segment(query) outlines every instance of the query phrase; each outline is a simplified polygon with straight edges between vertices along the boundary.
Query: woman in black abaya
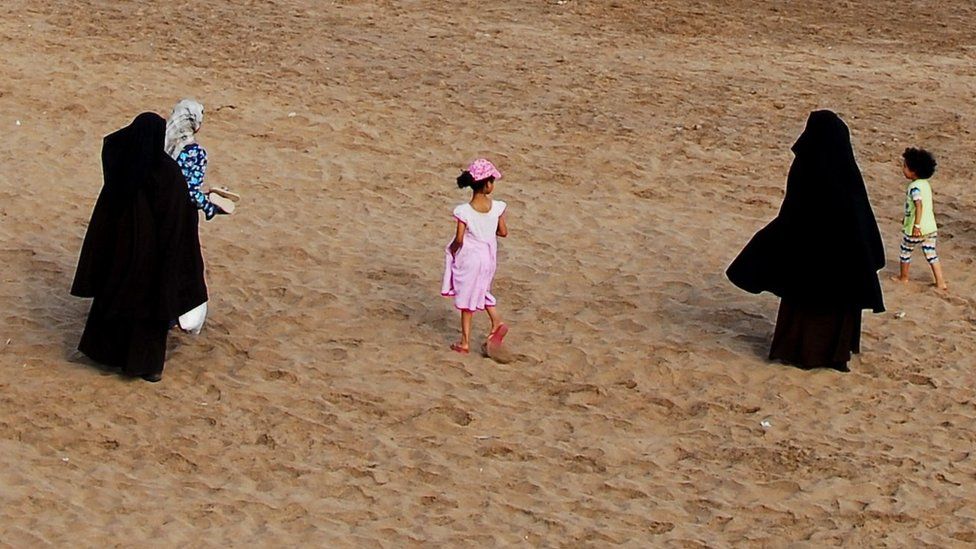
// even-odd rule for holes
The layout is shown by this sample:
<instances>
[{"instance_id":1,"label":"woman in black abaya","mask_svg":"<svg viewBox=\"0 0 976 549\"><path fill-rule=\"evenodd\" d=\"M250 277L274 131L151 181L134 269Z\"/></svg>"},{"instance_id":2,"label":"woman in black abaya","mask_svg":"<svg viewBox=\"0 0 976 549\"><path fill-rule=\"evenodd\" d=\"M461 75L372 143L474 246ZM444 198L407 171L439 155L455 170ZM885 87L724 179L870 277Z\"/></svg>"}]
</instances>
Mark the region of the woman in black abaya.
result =
<instances>
[{"instance_id":1,"label":"woman in black abaya","mask_svg":"<svg viewBox=\"0 0 976 549\"><path fill-rule=\"evenodd\" d=\"M752 293L768 291L782 298L769 357L804 368L828 367L847 372L851 354L860 352L861 311L867 309L879 314L885 310L877 273L885 264L882 240L852 148L848 127L834 112L822 110L810 114L805 129L792 148L795 157L789 172L785 197L778 216L755 235L727 270L727 276L737 286Z\"/></svg>"},{"instance_id":2,"label":"woman in black abaya","mask_svg":"<svg viewBox=\"0 0 976 549\"><path fill-rule=\"evenodd\" d=\"M142 113L128 126L104 138L102 153L104 184L95 206L82 248L71 293L76 296L94 298L78 349L96 361L150 381L160 381L163 368L168 330L178 317L208 300L198 234L198 214L186 195L186 184L179 167L164 151L165 120L154 113Z\"/></svg>"}]
</instances>

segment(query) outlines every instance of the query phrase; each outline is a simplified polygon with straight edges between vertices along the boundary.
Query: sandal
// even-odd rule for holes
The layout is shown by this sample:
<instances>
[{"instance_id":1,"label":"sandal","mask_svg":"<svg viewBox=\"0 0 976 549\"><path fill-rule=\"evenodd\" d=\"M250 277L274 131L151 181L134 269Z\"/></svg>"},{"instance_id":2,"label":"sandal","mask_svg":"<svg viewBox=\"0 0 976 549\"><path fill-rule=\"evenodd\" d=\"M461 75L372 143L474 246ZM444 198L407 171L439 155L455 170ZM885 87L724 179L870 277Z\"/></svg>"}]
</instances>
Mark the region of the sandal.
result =
<instances>
[{"instance_id":1,"label":"sandal","mask_svg":"<svg viewBox=\"0 0 976 549\"><path fill-rule=\"evenodd\" d=\"M235 203L229 199L218 194L216 195L212 192L209 198L210 202L220 209L223 213L232 214L235 209Z\"/></svg>"},{"instance_id":2,"label":"sandal","mask_svg":"<svg viewBox=\"0 0 976 549\"><path fill-rule=\"evenodd\" d=\"M449 347L454 351L463 354L468 354L470 349L466 349L462 347L459 343L454 343Z\"/></svg>"},{"instance_id":3,"label":"sandal","mask_svg":"<svg viewBox=\"0 0 976 549\"><path fill-rule=\"evenodd\" d=\"M485 354L489 356L494 356L502 348L503 340L509 329L505 323L499 325L497 329L489 336L484 345Z\"/></svg>"},{"instance_id":4,"label":"sandal","mask_svg":"<svg viewBox=\"0 0 976 549\"><path fill-rule=\"evenodd\" d=\"M508 326L504 323L502 323L492 332L488 335L488 341L494 344L501 344L505 336L509 330Z\"/></svg>"},{"instance_id":5,"label":"sandal","mask_svg":"<svg viewBox=\"0 0 976 549\"><path fill-rule=\"evenodd\" d=\"M238 202L241 197L237 194L231 191L225 187L217 187L210 190L210 194L216 194L225 198L229 199L234 202Z\"/></svg>"}]
</instances>

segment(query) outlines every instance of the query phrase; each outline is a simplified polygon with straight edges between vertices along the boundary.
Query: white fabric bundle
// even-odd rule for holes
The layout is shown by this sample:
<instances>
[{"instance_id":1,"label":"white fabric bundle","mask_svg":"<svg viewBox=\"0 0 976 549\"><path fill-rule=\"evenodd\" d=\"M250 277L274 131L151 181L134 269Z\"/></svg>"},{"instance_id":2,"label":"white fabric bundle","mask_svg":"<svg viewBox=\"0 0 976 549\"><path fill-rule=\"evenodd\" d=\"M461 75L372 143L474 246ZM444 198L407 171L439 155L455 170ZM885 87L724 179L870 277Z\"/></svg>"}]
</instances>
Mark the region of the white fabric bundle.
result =
<instances>
[{"instance_id":1,"label":"white fabric bundle","mask_svg":"<svg viewBox=\"0 0 976 549\"><path fill-rule=\"evenodd\" d=\"M195 335L200 333L207 317L207 301L179 317L180 328Z\"/></svg>"}]
</instances>

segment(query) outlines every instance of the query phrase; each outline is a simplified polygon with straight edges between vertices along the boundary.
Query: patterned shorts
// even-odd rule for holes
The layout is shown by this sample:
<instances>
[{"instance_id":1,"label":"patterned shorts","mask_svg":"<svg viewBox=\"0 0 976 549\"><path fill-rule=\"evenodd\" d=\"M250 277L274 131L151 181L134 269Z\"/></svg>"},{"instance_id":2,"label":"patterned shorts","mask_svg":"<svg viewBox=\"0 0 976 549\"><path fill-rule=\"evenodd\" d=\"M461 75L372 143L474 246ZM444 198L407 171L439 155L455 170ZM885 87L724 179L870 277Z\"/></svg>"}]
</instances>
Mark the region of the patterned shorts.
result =
<instances>
[{"instance_id":1,"label":"patterned shorts","mask_svg":"<svg viewBox=\"0 0 976 549\"><path fill-rule=\"evenodd\" d=\"M910 263L912 254L915 248L918 244L922 244L922 250L926 259L930 264L938 261L936 249L937 233L934 232L929 234L918 237L914 237L909 235L903 235L903 241L900 247L900 253L899 258L901 263Z\"/></svg>"}]
</instances>

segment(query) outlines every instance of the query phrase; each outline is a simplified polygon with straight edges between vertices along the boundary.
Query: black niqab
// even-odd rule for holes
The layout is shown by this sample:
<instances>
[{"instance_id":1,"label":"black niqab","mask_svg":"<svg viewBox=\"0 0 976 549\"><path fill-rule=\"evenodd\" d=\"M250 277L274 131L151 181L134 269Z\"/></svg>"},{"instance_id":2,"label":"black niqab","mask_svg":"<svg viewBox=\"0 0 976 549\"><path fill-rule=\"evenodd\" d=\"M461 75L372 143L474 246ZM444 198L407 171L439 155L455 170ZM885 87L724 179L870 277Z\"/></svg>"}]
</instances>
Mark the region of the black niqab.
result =
<instances>
[{"instance_id":1,"label":"black niqab","mask_svg":"<svg viewBox=\"0 0 976 549\"><path fill-rule=\"evenodd\" d=\"M768 291L784 299L824 308L884 311L883 297L877 273L885 264L883 244L860 171L855 160L847 126L834 112L823 110L811 113L805 129L792 148L795 158L789 172L785 197L778 216L756 234L729 267L726 274L736 286L753 293Z\"/></svg>"},{"instance_id":2,"label":"black niqab","mask_svg":"<svg viewBox=\"0 0 976 549\"><path fill-rule=\"evenodd\" d=\"M142 113L128 126L104 138L102 154L104 184L95 205L83 245L71 293L76 296L94 298L79 349L96 361L120 368L131 376L161 373L163 365L166 334L172 321L207 300L198 230L198 213L189 198L185 180L177 164L164 151L165 120L153 113Z\"/></svg>"}]
</instances>

